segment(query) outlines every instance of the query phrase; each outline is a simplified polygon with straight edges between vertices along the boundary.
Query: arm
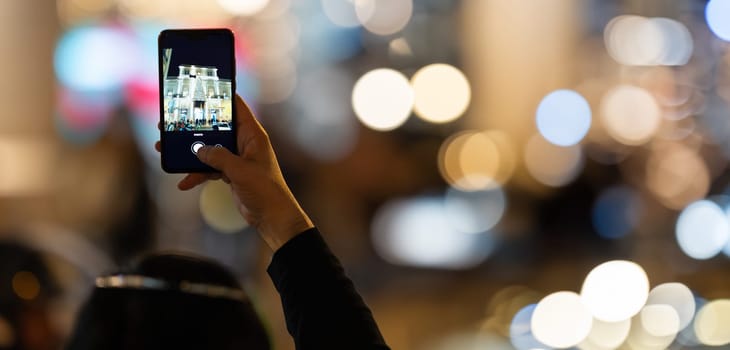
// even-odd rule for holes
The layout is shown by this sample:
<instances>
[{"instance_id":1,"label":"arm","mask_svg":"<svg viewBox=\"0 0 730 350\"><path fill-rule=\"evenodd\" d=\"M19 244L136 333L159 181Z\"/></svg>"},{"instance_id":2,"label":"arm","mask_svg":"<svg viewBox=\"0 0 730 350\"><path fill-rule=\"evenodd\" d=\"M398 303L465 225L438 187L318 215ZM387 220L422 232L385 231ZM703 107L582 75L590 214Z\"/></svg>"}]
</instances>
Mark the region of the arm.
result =
<instances>
[{"instance_id":1,"label":"arm","mask_svg":"<svg viewBox=\"0 0 730 350\"><path fill-rule=\"evenodd\" d=\"M257 231L262 238L275 253L268 271L281 296L289 333L293 336L297 349L388 349L368 308L344 272L337 258L332 254L309 218L299 205L284 180L268 136L246 104L237 95L235 107L237 114L237 140L239 156L221 147L202 147L197 153L200 160L214 168L220 170L220 174L189 174L179 182L178 187L183 190L191 189L210 179L221 179L230 185L241 214Z\"/></svg>"},{"instance_id":2,"label":"arm","mask_svg":"<svg viewBox=\"0 0 730 350\"><path fill-rule=\"evenodd\" d=\"M316 228L312 228L294 237L276 252L267 271L280 294L289 333L293 336L297 349L360 349L389 350L369 309L345 274L337 258L332 254Z\"/></svg>"}]
</instances>

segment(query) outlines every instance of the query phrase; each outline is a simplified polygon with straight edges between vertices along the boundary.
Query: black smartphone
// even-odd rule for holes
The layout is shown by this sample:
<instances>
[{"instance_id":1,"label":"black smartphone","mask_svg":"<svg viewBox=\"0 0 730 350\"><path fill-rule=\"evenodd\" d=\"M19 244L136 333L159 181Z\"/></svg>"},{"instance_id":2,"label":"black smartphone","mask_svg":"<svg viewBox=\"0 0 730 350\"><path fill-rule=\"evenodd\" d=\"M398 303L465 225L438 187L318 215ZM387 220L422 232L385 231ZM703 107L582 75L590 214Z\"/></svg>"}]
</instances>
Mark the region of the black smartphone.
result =
<instances>
[{"instance_id":1,"label":"black smartphone","mask_svg":"<svg viewBox=\"0 0 730 350\"><path fill-rule=\"evenodd\" d=\"M233 33L227 29L169 29L161 32L158 38L160 109L161 166L164 171L170 173L215 172L216 170L199 161L196 154L199 148L206 145L228 148L232 153L237 153L236 138L236 114L233 101L236 88L235 54Z\"/></svg>"}]
</instances>

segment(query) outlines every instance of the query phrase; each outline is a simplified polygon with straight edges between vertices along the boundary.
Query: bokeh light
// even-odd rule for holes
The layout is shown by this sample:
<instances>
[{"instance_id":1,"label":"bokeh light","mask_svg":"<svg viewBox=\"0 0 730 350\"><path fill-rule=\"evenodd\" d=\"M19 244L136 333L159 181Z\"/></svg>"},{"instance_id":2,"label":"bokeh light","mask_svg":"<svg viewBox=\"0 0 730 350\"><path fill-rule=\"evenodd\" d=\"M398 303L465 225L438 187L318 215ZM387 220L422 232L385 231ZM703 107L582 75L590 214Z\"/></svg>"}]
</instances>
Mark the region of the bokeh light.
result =
<instances>
[{"instance_id":1,"label":"bokeh light","mask_svg":"<svg viewBox=\"0 0 730 350\"><path fill-rule=\"evenodd\" d=\"M407 78L397 71L390 69L381 68L370 71L361 77L356 83L353 89L352 100L354 110L359 120L366 126L376 130L385 131L395 129L404 123L412 111L414 99L414 93Z\"/></svg>"},{"instance_id":2,"label":"bokeh light","mask_svg":"<svg viewBox=\"0 0 730 350\"><path fill-rule=\"evenodd\" d=\"M610 136L620 143L627 145L640 145L646 143L657 131L661 122L661 111L653 96L647 90L631 85L619 85L608 91L602 98L600 108L600 115L603 125Z\"/></svg>"},{"instance_id":3,"label":"bokeh light","mask_svg":"<svg viewBox=\"0 0 730 350\"><path fill-rule=\"evenodd\" d=\"M592 326L592 317L590 312L581 301L581 297L574 292L562 291L548 295L539 302L534 310L531 322L531 328L534 335L537 340L549 346L557 348L568 348L576 345L583 341L589 334Z\"/></svg>"},{"instance_id":4,"label":"bokeh light","mask_svg":"<svg viewBox=\"0 0 730 350\"><path fill-rule=\"evenodd\" d=\"M636 191L627 186L615 186L604 190L597 199L593 207L592 214L592 223L596 231L601 237L609 239L617 239L628 235L637 225L642 213L640 198Z\"/></svg>"},{"instance_id":5,"label":"bokeh light","mask_svg":"<svg viewBox=\"0 0 730 350\"><path fill-rule=\"evenodd\" d=\"M534 135L528 142L525 148L525 164L529 173L539 182L548 186L555 187L559 187L567 184L573 181L580 173L584 164L584 157L581 148L577 145L566 147L557 146L547 141L540 135Z\"/></svg>"},{"instance_id":6,"label":"bokeh light","mask_svg":"<svg viewBox=\"0 0 730 350\"><path fill-rule=\"evenodd\" d=\"M408 23L412 15L413 9L413 0L359 0L355 2L356 15L363 27L374 34L383 35L388 35L396 33L405 27Z\"/></svg>"},{"instance_id":7,"label":"bokeh light","mask_svg":"<svg viewBox=\"0 0 730 350\"><path fill-rule=\"evenodd\" d=\"M459 69L447 64L431 64L418 70L412 78L411 83L415 94L414 111L417 116L426 121L434 123L444 123L452 121L460 117L467 108L471 99L471 91L469 83L465 75Z\"/></svg>"},{"instance_id":8,"label":"bokeh light","mask_svg":"<svg viewBox=\"0 0 730 350\"><path fill-rule=\"evenodd\" d=\"M730 299L718 299L710 302L704 305L698 312L695 318L694 329L698 340L704 344L710 346L724 346L730 344L730 327L727 326L730 324Z\"/></svg>"},{"instance_id":9,"label":"bokeh light","mask_svg":"<svg viewBox=\"0 0 730 350\"><path fill-rule=\"evenodd\" d=\"M15 329L6 318L0 315L0 347L7 348L11 348L15 345L16 339Z\"/></svg>"},{"instance_id":10,"label":"bokeh light","mask_svg":"<svg viewBox=\"0 0 730 350\"><path fill-rule=\"evenodd\" d=\"M493 142L497 149L499 164L493 178L495 184L504 185L508 183L514 173L516 167L519 160L515 148L514 141L510 135L506 132L498 129L491 129L482 132Z\"/></svg>"},{"instance_id":11,"label":"bokeh light","mask_svg":"<svg viewBox=\"0 0 730 350\"><path fill-rule=\"evenodd\" d=\"M356 11L357 1L347 0L321 0L323 10L328 19L338 26L347 27L356 27L360 25L360 22L357 16Z\"/></svg>"},{"instance_id":12,"label":"bokeh light","mask_svg":"<svg viewBox=\"0 0 730 350\"><path fill-rule=\"evenodd\" d=\"M445 196L444 203L445 212L452 226L459 231L467 233L476 233L485 232L495 226L501 219L506 209L507 199L501 187L495 187L487 190L469 191L464 191L454 188L449 188Z\"/></svg>"},{"instance_id":13,"label":"bokeh light","mask_svg":"<svg viewBox=\"0 0 730 350\"><path fill-rule=\"evenodd\" d=\"M256 14L263 10L268 4L271 0L217 0L221 7L232 14L236 15L247 16L251 16Z\"/></svg>"},{"instance_id":14,"label":"bokeh light","mask_svg":"<svg viewBox=\"0 0 730 350\"><path fill-rule=\"evenodd\" d=\"M454 186L467 190L477 190L492 187L495 183L495 179L500 167L500 155L497 146L491 138L486 133L474 133L467 136L458 152L459 168L461 176L457 177Z\"/></svg>"},{"instance_id":15,"label":"bokeh light","mask_svg":"<svg viewBox=\"0 0 730 350\"><path fill-rule=\"evenodd\" d=\"M705 9L705 17L708 25L711 30L716 36L725 41L730 41L730 3L726 0L709 0Z\"/></svg>"},{"instance_id":16,"label":"bokeh light","mask_svg":"<svg viewBox=\"0 0 730 350\"><path fill-rule=\"evenodd\" d=\"M26 271L20 271L15 273L13 277L11 282L13 291L20 299L27 300L33 300L39 296L40 292L40 283L37 277L32 272Z\"/></svg>"},{"instance_id":17,"label":"bokeh light","mask_svg":"<svg viewBox=\"0 0 730 350\"><path fill-rule=\"evenodd\" d=\"M110 27L89 27L75 28L66 32L58 42L55 53L54 64L56 74L61 83L73 89L81 91L106 91L120 88L125 81L132 77L140 66L145 66L137 60L140 56L140 49L133 37L120 28Z\"/></svg>"},{"instance_id":18,"label":"bokeh light","mask_svg":"<svg viewBox=\"0 0 730 350\"><path fill-rule=\"evenodd\" d=\"M443 178L453 186L466 191L470 191L490 188L496 185L495 181L500 167L500 155L497 146L487 134L474 131L463 131L448 138L444 141L439 152L439 169Z\"/></svg>"},{"instance_id":19,"label":"bokeh light","mask_svg":"<svg viewBox=\"0 0 730 350\"><path fill-rule=\"evenodd\" d=\"M605 45L610 56L616 61L625 65L641 66L658 65L676 66L687 64L692 54L694 46L690 32L684 24L675 20L667 18L650 18L634 15L621 15L611 20L604 30Z\"/></svg>"},{"instance_id":20,"label":"bokeh light","mask_svg":"<svg viewBox=\"0 0 730 350\"><path fill-rule=\"evenodd\" d=\"M676 235L677 241L680 247L685 254L695 259L709 259L721 252L730 239L730 228L727 217L722 209L714 202L707 200L701 200L688 205L680 214L676 226Z\"/></svg>"},{"instance_id":21,"label":"bokeh light","mask_svg":"<svg viewBox=\"0 0 730 350\"><path fill-rule=\"evenodd\" d=\"M689 29L682 23L676 20L668 18L651 18L652 24L658 28L661 34L661 39L662 47L661 54L657 60L659 64L669 66L680 66L688 63L692 56L694 48L694 43Z\"/></svg>"},{"instance_id":22,"label":"bokeh light","mask_svg":"<svg viewBox=\"0 0 730 350\"><path fill-rule=\"evenodd\" d=\"M630 318L638 313L644 305L648 297L649 291L649 283L648 278L643 268L634 262L619 260L614 260L598 265L587 275L581 290L581 299L596 319L607 322L619 322Z\"/></svg>"},{"instance_id":23,"label":"bokeh light","mask_svg":"<svg viewBox=\"0 0 730 350\"><path fill-rule=\"evenodd\" d=\"M513 318L510 324L510 341L516 350L523 350L541 349L548 348L536 339L532 333L531 326L531 322L535 308L536 308L537 304L529 304L518 311Z\"/></svg>"},{"instance_id":24,"label":"bokeh light","mask_svg":"<svg viewBox=\"0 0 730 350\"><path fill-rule=\"evenodd\" d=\"M448 218L445 213L443 199L438 197L421 197L410 199L396 200L387 203L379 209L373 220L373 243L377 253L386 260L395 264L423 267L450 269L464 269L472 267L482 262L489 256L495 245L494 236L490 233L473 234L461 232L452 227L451 223L455 218ZM464 213L464 220L471 220L468 213Z\"/></svg>"},{"instance_id":25,"label":"bokeh light","mask_svg":"<svg viewBox=\"0 0 730 350\"><path fill-rule=\"evenodd\" d=\"M696 151L682 144L658 145L654 147L646 165L646 177L647 187L662 204L669 208L678 210L682 209L690 203L705 197L709 191L711 178L708 167L704 161Z\"/></svg>"},{"instance_id":26,"label":"bokeh light","mask_svg":"<svg viewBox=\"0 0 730 350\"><path fill-rule=\"evenodd\" d=\"M650 291L646 305L668 305L674 308L679 318L679 330L686 328L691 322L695 313L695 301L694 296L688 287L681 283L674 282L661 284L655 287Z\"/></svg>"},{"instance_id":27,"label":"bokeh light","mask_svg":"<svg viewBox=\"0 0 730 350\"><path fill-rule=\"evenodd\" d=\"M626 344L629 349L641 349L654 350L665 349L676 339L676 334L670 334L662 336L653 334L650 329L661 334L663 330L661 326L668 319L672 319L669 323L671 329L671 324L676 324L677 317L674 309L666 305L652 305L648 307L642 308L641 312L632 319L631 328ZM665 317L665 319L658 319L661 317Z\"/></svg>"},{"instance_id":28,"label":"bokeh light","mask_svg":"<svg viewBox=\"0 0 730 350\"><path fill-rule=\"evenodd\" d=\"M591 330L587 338L578 347L584 350L614 349L619 347L625 340L628 337L631 326L631 319L627 319L619 322L605 322L594 318L593 321Z\"/></svg>"},{"instance_id":29,"label":"bokeh light","mask_svg":"<svg viewBox=\"0 0 730 350\"><path fill-rule=\"evenodd\" d=\"M640 318L643 327L647 332L653 336L660 337L673 336L677 334L680 329L680 319L675 309L671 305L657 304L645 306L640 313Z\"/></svg>"},{"instance_id":30,"label":"bokeh light","mask_svg":"<svg viewBox=\"0 0 730 350\"><path fill-rule=\"evenodd\" d=\"M571 146L580 142L586 136L591 124L591 110L589 105L585 98L578 93L572 90L556 90L544 97L538 106L536 114L536 121L538 130L545 139L554 144L560 146Z\"/></svg>"},{"instance_id":31,"label":"bokeh light","mask_svg":"<svg viewBox=\"0 0 730 350\"><path fill-rule=\"evenodd\" d=\"M218 231L224 233L234 233L240 231L248 226L247 222L243 219L238 208L232 193L230 186L222 181L208 181L205 185L200 194L200 199L199 203L202 216L205 221L209 226Z\"/></svg>"},{"instance_id":32,"label":"bokeh light","mask_svg":"<svg viewBox=\"0 0 730 350\"><path fill-rule=\"evenodd\" d=\"M686 346L694 346L701 345L700 341L697 337L694 326L694 321L696 318L696 313L689 325L679 332L676 338L677 343ZM695 310L697 311L701 309L708 301L703 298L695 295L694 298Z\"/></svg>"}]
</instances>

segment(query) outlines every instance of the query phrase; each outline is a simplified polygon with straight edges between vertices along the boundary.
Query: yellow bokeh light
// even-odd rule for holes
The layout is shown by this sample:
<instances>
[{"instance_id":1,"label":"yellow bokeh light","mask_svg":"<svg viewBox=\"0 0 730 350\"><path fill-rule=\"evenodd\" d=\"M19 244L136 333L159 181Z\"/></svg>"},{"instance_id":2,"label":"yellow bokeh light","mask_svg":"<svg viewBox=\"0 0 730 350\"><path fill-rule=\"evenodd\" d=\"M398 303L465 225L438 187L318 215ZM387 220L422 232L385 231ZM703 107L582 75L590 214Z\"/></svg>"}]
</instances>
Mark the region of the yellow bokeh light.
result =
<instances>
[{"instance_id":1,"label":"yellow bokeh light","mask_svg":"<svg viewBox=\"0 0 730 350\"><path fill-rule=\"evenodd\" d=\"M710 174L706 164L696 152L682 144L673 143L655 147L647 163L646 175L647 187L660 201L665 206L672 209L682 209L690 203L705 197L709 190L710 182Z\"/></svg>"},{"instance_id":2,"label":"yellow bokeh light","mask_svg":"<svg viewBox=\"0 0 730 350\"><path fill-rule=\"evenodd\" d=\"M440 149L438 161L440 173L449 184L461 190L468 191L474 191L492 188L504 183L511 175L514 169L514 157L508 137L503 132L493 130L485 132L466 131L453 135L444 141Z\"/></svg>"},{"instance_id":3,"label":"yellow bokeh light","mask_svg":"<svg viewBox=\"0 0 730 350\"><path fill-rule=\"evenodd\" d=\"M680 325L680 319L678 314L672 306L663 304L646 305L640 312L640 318L643 327L647 332L653 336L660 337L673 336L678 333Z\"/></svg>"},{"instance_id":4,"label":"yellow bokeh light","mask_svg":"<svg viewBox=\"0 0 730 350\"><path fill-rule=\"evenodd\" d=\"M705 304L696 315L694 327L697 338L704 344L710 346L724 346L730 344L730 310L730 299L720 299Z\"/></svg>"},{"instance_id":5,"label":"yellow bokeh light","mask_svg":"<svg viewBox=\"0 0 730 350\"><path fill-rule=\"evenodd\" d=\"M646 90L635 86L627 85L619 85L606 93L602 99L600 109L602 122L608 134L618 142L628 145L640 145L646 143L657 131L661 122L661 111L653 96Z\"/></svg>"},{"instance_id":6,"label":"yellow bokeh light","mask_svg":"<svg viewBox=\"0 0 730 350\"><path fill-rule=\"evenodd\" d=\"M426 121L434 123L447 123L460 117L468 107L471 97L471 90L468 80L460 70L447 64L432 64L422 68L412 77L411 82L415 94L414 111L417 116Z\"/></svg>"},{"instance_id":7,"label":"yellow bokeh light","mask_svg":"<svg viewBox=\"0 0 730 350\"><path fill-rule=\"evenodd\" d=\"M525 149L525 164L529 173L539 182L548 186L557 187L568 184L576 178L582 169L583 165L583 154L580 146L576 145L565 147L557 146L547 141L539 134L532 137L528 142Z\"/></svg>"},{"instance_id":8,"label":"yellow bokeh light","mask_svg":"<svg viewBox=\"0 0 730 350\"><path fill-rule=\"evenodd\" d=\"M651 305L649 309L643 308L631 321L631 327L628 338L625 343L627 349L638 350L664 350L673 342L676 337L676 333L672 333L665 335L655 335L649 330L656 332L657 328L663 328L654 324L649 324L649 322L656 321L661 323L665 322L655 318L665 316L677 322L678 317L675 312L673 315L674 309L666 305L660 305L665 307L660 311L655 307L659 305Z\"/></svg>"},{"instance_id":9,"label":"yellow bokeh light","mask_svg":"<svg viewBox=\"0 0 730 350\"><path fill-rule=\"evenodd\" d=\"M395 129L404 123L410 115L413 107L414 94L409 82L403 74L391 69L380 68L370 71L361 77L356 83L353 89L352 98L353 108L359 120L368 127L376 130L385 131Z\"/></svg>"},{"instance_id":10,"label":"yellow bokeh light","mask_svg":"<svg viewBox=\"0 0 730 350\"><path fill-rule=\"evenodd\" d=\"M221 181L209 181L200 193L200 208L202 216L207 224L218 231L225 233L234 233L240 231L248 226L247 222L242 217L231 192L230 186Z\"/></svg>"},{"instance_id":11,"label":"yellow bokeh light","mask_svg":"<svg viewBox=\"0 0 730 350\"><path fill-rule=\"evenodd\" d=\"M476 133L469 136L464 142L459 153L459 161L462 177L456 181L455 186L467 190L475 190L487 188L493 183L499 166L499 154L496 146L492 140L486 135L482 133Z\"/></svg>"},{"instance_id":12,"label":"yellow bokeh light","mask_svg":"<svg viewBox=\"0 0 730 350\"><path fill-rule=\"evenodd\" d=\"M388 35L396 33L405 27L411 18L413 10L413 4L412 0L358 0L354 2L356 15L362 26L372 33L380 35Z\"/></svg>"},{"instance_id":13,"label":"yellow bokeh light","mask_svg":"<svg viewBox=\"0 0 730 350\"><path fill-rule=\"evenodd\" d=\"M619 347L626 339L629 333L631 325L631 319L627 319L619 322L605 322L597 319L593 319L592 327L588 336L580 346L578 347L582 349L614 349Z\"/></svg>"},{"instance_id":14,"label":"yellow bokeh light","mask_svg":"<svg viewBox=\"0 0 730 350\"><path fill-rule=\"evenodd\" d=\"M37 277L33 273L26 271L21 271L16 273L13 277L11 282L14 293L20 298L26 300L33 300L39 295L40 291L40 283Z\"/></svg>"},{"instance_id":15,"label":"yellow bokeh light","mask_svg":"<svg viewBox=\"0 0 730 350\"><path fill-rule=\"evenodd\" d=\"M557 348L567 348L575 346L584 340L588 335L592 326L592 318L590 312L581 301L580 296L574 292L560 291L549 295L542 299L537 305L534 311L531 321L532 332L536 339L546 345Z\"/></svg>"},{"instance_id":16,"label":"yellow bokeh light","mask_svg":"<svg viewBox=\"0 0 730 350\"><path fill-rule=\"evenodd\" d=\"M499 130L489 130L482 132L488 137L489 137L497 148L499 156L499 166L495 175L494 174L494 179L498 184L503 185L507 183L512 176L516 167L518 161L512 138L506 132Z\"/></svg>"}]
</instances>

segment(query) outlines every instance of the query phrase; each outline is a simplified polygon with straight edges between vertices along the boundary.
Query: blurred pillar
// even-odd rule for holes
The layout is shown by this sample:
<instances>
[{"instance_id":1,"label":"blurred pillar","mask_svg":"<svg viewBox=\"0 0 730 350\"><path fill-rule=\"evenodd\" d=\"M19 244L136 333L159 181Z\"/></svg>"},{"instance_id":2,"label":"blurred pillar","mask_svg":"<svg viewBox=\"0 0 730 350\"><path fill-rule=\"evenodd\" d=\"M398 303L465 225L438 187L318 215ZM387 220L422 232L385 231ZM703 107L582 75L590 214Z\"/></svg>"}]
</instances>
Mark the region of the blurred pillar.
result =
<instances>
[{"instance_id":1,"label":"blurred pillar","mask_svg":"<svg viewBox=\"0 0 730 350\"><path fill-rule=\"evenodd\" d=\"M52 111L55 80L53 72L53 58L54 44L59 31L55 2L46 0L29 0L27 1L0 1L0 67L3 67L2 76L3 84L0 84L0 101L1 111L0 135L10 133L42 134L52 132Z\"/></svg>"},{"instance_id":2,"label":"blurred pillar","mask_svg":"<svg viewBox=\"0 0 730 350\"><path fill-rule=\"evenodd\" d=\"M472 129L501 129L511 136L519 164L511 183L521 187L533 187L535 184L524 171L522 156L525 143L536 131L534 115L541 98L554 89L574 87L577 82L575 77L576 49L582 34L581 14L584 6L580 0L466 0L462 7L464 66L467 73L472 79L473 98L467 122Z\"/></svg>"},{"instance_id":3,"label":"blurred pillar","mask_svg":"<svg viewBox=\"0 0 730 350\"><path fill-rule=\"evenodd\" d=\"M18 197L27 198L45 193L47 180L53 172L52 165L53 140L55 139L52 114L55 88L55 80L53 72L53 57L54 45L59 29L56 13L55 1L41 0L22 0L0 1L0 62L2 82L0 86L0 226L22 221L32 209L28 205L28 201L19 201Z\"/></svg>"}]
</instances>

